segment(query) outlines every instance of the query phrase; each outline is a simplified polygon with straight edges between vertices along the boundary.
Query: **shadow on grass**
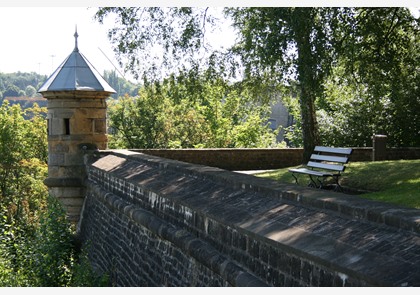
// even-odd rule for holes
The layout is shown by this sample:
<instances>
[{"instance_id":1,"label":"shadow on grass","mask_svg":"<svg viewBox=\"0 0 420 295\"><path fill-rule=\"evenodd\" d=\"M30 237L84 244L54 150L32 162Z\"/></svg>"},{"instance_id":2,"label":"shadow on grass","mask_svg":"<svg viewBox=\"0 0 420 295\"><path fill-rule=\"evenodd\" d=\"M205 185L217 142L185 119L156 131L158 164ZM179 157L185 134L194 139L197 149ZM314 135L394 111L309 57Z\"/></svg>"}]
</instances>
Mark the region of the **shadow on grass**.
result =
<instances>
[{"instance_id":1,"label":"shadow on grass","mask_svg":"<svg viewBox=\"0 0 420 295\"><path fill-rule=\"evenodd\" d=\"M380 161L376 162L350 162L345 171L340 179L340 183L345 194L358 195L364 198L396 204L403 206L420 209L420 159L418 160ZM277 170L263 173L254 174L255 176L269 178L286 183L295 183L291 173L287 171L290 168L285 168ZM299 178L300 185L305 186L308 182L308 177L302 174ZM330 182L325 182L327 189L333 189Z\"/></svg>"}]
</instances>

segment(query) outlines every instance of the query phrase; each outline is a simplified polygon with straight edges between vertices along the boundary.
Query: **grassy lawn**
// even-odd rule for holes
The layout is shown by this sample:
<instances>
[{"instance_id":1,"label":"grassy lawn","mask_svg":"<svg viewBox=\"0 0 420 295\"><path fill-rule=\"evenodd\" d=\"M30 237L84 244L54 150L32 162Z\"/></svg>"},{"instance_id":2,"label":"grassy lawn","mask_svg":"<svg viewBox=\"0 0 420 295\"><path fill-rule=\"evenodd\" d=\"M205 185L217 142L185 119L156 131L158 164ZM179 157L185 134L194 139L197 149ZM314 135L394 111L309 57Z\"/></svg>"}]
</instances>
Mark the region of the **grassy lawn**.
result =
<instances>
[{"instance_id":1,"label":"grassy lawn","mask_svg":"<svg viewBox=\"0 0 420 295\"><path fill-rule=\"evenodd\" d=\"M359 195L359 197L385 202L397 204L403 206L420 209L420 160L399 160L397 161L357 162L350 162L341 178L340 184L344 187L368 192ZM271 178L282 182L291 183L295 182L290 172L288 172L288 167L274 171L254 174L254 176ZM309 179L307 175L298 175L300 185L306 185Z\"/></svg>"}]
</instances>

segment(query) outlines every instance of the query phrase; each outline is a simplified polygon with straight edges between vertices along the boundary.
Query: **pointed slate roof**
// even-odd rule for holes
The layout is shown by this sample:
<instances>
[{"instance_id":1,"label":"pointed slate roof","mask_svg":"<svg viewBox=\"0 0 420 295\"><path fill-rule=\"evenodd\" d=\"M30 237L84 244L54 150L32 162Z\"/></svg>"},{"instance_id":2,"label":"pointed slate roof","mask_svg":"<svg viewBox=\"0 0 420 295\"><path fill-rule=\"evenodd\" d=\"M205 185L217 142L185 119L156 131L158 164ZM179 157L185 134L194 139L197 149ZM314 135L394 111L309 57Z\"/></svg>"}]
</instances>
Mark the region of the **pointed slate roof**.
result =
<instances>
[{"instance_id":1,"label":"pointed slate roof","mask_svg":"<svg viewBox=\"0 0 420 295\"><path fill-rule=\"evenodd\" d=\"M53 73L41 87L38 92L40 93L58 91L81 91L104 92L111 94L116 92L102 77L94 67L78 49L77 38L78 36L77 29L74 35L75 39L75 47L73 51Z\"/></svg>"}]
</instances>

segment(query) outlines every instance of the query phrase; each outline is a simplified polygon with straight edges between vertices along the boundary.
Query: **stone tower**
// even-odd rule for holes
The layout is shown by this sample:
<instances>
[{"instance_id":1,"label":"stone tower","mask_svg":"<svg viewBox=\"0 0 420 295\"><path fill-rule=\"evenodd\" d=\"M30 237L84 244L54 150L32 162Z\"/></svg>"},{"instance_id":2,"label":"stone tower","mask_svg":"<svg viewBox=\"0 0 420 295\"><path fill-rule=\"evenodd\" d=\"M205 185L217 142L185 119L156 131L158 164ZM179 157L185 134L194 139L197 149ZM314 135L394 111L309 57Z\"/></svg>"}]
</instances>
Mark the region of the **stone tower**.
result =
<instances>
[{"instance_id":1,"label":"stone tower","mask_svg":"<svg viewBox=\"0 0 420 295\"><path fill-rule=\"evenodd\" d=\"M48 142L48 177L44 182L49 189L49 193L59 199L65 208L69 220L76 223L79 219L85 194L85 190L83 182L86 176L84 161L84 154L86 150L99 149L107 149L106 99L115 91L101 76L86 58L79 51L77 37L78 39L77 29L75 33L75 47L71 53L38 90L48 102L47 106Z\"/></svg>"}]
</instances>

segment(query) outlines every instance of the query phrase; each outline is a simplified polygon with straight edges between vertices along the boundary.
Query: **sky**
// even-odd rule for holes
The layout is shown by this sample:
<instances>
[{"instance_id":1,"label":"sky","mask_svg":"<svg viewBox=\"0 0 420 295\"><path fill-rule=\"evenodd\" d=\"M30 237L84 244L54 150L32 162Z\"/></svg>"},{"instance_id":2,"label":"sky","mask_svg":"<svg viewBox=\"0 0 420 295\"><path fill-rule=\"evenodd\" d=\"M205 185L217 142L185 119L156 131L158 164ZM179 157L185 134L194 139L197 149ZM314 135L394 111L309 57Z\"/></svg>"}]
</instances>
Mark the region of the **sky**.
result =
<instances>
[{"instance_id":1,"label":"sky","mask_svg":"<svg viewBox=\"0 0 420 295\"><path fill-rule=\"evenodd\" d=\"M74 35L77 27L79 50L102 75L104 70L116 70L129 80L135 82L133 78L119 66L107 35L108 29L112 27L112 21L110 17L106 17L103 25L93 19L94 15L101 3L97 1L84 1L85 5L60 7L45 5L28 7L24 5L19 6L15 4L26 1L14 0L12 5L6 6L3 0L0 3L0 72L4 73L23 72L34 72L44 75L50 76L54 71L73 51L75 44ZM158 0L149 6L161 6ZM117 6L118 1L113 1L113 6ZM150 0L143 0L142 3L146 3ZM44 1L37 1L38 4ZM222 38L218 40L227 40Z\"/></svg>"},{"instance_id":2,"label":"sky","mask_svg":"<svg viewBox=\"0 0 420 295\"><path fill-rule=\"evenodd\" d=\"M93 65L101 74L106 70L116 69L128 79L132 80L129 74L125 74L119 66L107 36L107 31L112 25L111 19L105 19L104 26L93 20L93 16L99 6L171 6L175 3L179 6L226 6L224 2L213 0L202 1L176 0L169 1L159 0L117 0L109 1L75 0L71 1L63 0L59 1L7 0L0 0L0 72L4 73L23 72L34 72L49 76L65 59L72 51L75 45L74 34L77 26L78 38L78 47L80 51ZM278 3L285 3L289 6L311 6L315 5L324 6L323 2L287 0L282 2L278 0L262 0L257 6L279 6ZM357 6L365 1L358 3L358 1L325 1L326 6L339 4L343 6ZM392 1L385 0L378 2L371 0L369 5L386 6L395 6ZM253 6L257 1L239 0L240 6ZM396 3L400 6L418 6L409 0Z\"/></svg>"},{"instance_id":3,"label":"sky","mask_svg":"<svg viewBox=\"0 0 420 295\"><path fill-rule=\"evenodd\" d=\"M107 37L107 28L92 19L96 8L78 7L0 7L0 72L9 73L18 71L25 72L34 72L49 76L65 59L73 50L75 46L74 34L77 26L78 38L78 47L80 51L94 66L101 74L106 70L113 70L115 65L120 71L109 41Z\"/></svg>"}]
</instances>

